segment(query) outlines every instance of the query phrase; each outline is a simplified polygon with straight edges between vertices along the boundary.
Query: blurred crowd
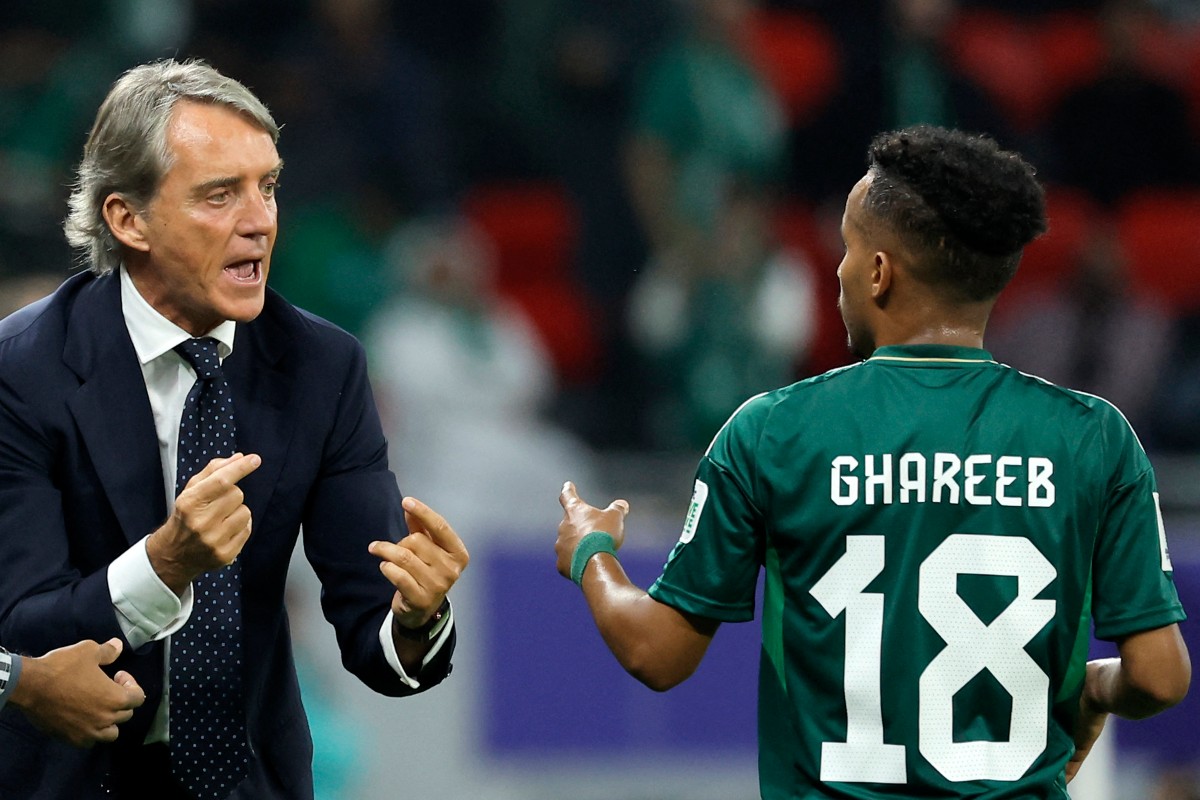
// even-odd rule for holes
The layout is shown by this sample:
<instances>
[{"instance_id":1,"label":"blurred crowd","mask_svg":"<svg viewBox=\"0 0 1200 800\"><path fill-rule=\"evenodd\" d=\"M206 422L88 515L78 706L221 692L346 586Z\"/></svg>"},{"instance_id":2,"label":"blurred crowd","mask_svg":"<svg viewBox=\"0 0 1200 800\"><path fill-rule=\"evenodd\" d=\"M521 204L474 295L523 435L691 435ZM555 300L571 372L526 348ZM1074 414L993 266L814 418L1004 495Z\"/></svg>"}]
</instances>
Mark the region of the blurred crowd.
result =
<instances>
[{"instance_id":1,"label":"blurred crowd","mask_svg":"<svg viewBox=\"0 0 1200 800\"><path fill-rule=\"evenodd\" d=\"M135 63L165 56L202 58L253 88L282 124L281 230L270 281L284 296L365 338L393 438L431 437L580 475L590 450L696 451L746 397L848 361L835 303L844 194L863 172L866 143L876 131L924 121L989 132L1036 163L1049 189L1051 232L1032 247L986 338L997 358L1049 379L1111 398L1127 413L1151 449L1186 451L1200 449L1200 41L1200 5L1188 0L449 0L431 4L386 0L45 0L8 6L0 23L0 303L12 309L58 284L77 263L60 233L68 183L96 106L115 77ZM479 485L525 485L521 471L478 467ZM461 463L438 467L461 477Z\"/></svg>"}]
</instances>

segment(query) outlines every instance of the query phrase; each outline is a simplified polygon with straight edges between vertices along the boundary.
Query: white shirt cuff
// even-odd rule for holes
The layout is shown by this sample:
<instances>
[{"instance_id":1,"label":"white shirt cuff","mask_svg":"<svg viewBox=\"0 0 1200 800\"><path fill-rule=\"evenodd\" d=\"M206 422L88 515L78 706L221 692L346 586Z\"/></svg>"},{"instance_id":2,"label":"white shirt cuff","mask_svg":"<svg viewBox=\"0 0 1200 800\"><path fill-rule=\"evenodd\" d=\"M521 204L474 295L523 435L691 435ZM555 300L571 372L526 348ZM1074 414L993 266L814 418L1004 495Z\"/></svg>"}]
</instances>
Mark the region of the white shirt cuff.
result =
<instances>
[{"instance_id":1,"label":"white shirt cuff","mask_svg":"<svg viewBox=\"0 0 1200 800\"><path fill-rule=\"evenodd\" d=\"M189 584L181 598L165 585L153 569L148 556L145 537L113 561L109 566L108 579L110 594L120 627L131 647L136 649L149 642L164 638L181 628L190 616L193 602L193 589Z\"/></svg>"},{"instance_id":2,"label":"white shirt cuff","mask_svg":"<svg viewBox=\"0 0 1200 800\"><path fill-rule=\"evenodd\" d=\"M386 660L405 685L413 689L420 689L420 682L408 675L402 665L396 651L391 631L394 617L393 612L389 611L380 630L380 641ZM422 668L432 660L440 650L447 640L454 625L453 610L452 606L447 612L449 619L444 626L429 651L422 660L421 664Z\"/></svg>"}]
</instances>

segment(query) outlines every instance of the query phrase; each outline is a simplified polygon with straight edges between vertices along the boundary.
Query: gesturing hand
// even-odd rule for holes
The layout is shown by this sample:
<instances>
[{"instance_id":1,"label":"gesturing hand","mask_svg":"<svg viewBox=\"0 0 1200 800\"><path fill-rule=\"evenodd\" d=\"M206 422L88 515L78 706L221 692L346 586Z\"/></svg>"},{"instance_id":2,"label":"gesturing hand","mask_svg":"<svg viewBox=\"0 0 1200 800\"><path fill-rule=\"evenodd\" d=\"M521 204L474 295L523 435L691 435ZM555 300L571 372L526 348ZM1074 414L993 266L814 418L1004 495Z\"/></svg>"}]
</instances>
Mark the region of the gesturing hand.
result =
<instances>
[{"instance_id":1,"label":"gesturing hand","mask_svg":"<svg viewBox=\"0 0 1200 800\"><path fill-rule=\"evenodd\" d=\"M1080 698L1080 713L1076 723L1073 735L1076 750L1065 766L1065 776L1068 783L1075 777L1102 732L1109 715L1094 704L1089 696L1087 680L1095 680L1098 672L1104 667L1106 660L1087 662L1086 669L1085 689Z\"/></svg>"},{"instance_id":2,"label":"gesturing hand","mask_svg":"<svg viewBox=\"0 0 1200 800\"><path fill-rule=\"evenodd\" d=\"M381 559L380 569L396 590L391 607L398 625L408 628L418 628L430 619L469 562L469 554L458 535L443 517L415 498L405 497L402 503L410 534L396 543L377 541L370 543L369 552Z\"/></svg>"},{"instance_id":3,"label":"gesturing hand","mask_svg":"<svg viewBox=\"0 0 1200 800\"><path fill-rule=\"evenodd\" d=\"M98 742L112 742L118 735L117 725L130 719L134 709L142 705L145 695L132 676L122 670L111 679L99 668L114 662L122 651L122 642L117 638L102 644L88 640L54 650L39 658L26 658L12 700L38 729L64 739L76 746L89 747Z\"/></svg>"},{"instance_id":4,"label":"gesturing hand","mask_svg":"<svg viewBox=\"0 0 1200 800\"><path fill-rule=\"evenodd\" d=\"M176 500L174 510L166 523L151 535L147 543L147 551L151 564L163 582L180 595L191 581L200 574L232 563L244 547L251 533L252 522L250 510L244 504L244 494L237 484L261 465L261 457L255 454L245 455L238 453L230 457L213 459L198 473L191 478Z\"/></svg>"},{"instance_id":5,"label":"gesturing hand","mask_svg":"<svg viewBox=\"0 0 1200 800\"><path fill-rule=\"evenodd\" d=\"M629 503L622 499L615 500L602 510L589 505L580 498L573 483L568 481L564 484L559 500L564 510L564 516L558 527L558 535L555 545L557 569L561 575L570 579L572 561L578 543L586 534L602 530L612 536L616 548L620 548L624 539L623 527L624 519L629 511Z\"/></svg>"}]
</instances>

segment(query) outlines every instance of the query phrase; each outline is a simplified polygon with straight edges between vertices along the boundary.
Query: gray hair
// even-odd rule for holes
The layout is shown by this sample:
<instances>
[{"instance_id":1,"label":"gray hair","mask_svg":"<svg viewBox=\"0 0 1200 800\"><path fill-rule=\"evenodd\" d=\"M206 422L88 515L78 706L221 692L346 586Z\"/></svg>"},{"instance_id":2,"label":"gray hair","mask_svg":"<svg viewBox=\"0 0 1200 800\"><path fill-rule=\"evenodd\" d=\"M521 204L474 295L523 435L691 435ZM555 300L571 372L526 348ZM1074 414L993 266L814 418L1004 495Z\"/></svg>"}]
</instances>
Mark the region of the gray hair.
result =
<instances>
[{"instance_id":1,"label":"gray hair","mask_svg":"<svg viewBox=\"0 0 1200 800\"><path fill-rule=\"evenodd\" d=\"M182 62L168 59L132 68L118 79L100 107L86 144L69 201L69 211L63 226L68 243L81 251L81 257L97 275L104 275L121 264L120 246L103 217L103 203L112 192L122 195L134 208L145 208L154 196L173 160L167 141L168 124L176 103L181 100L225 106L239 113L278 140L279 128L264 104L242 84L198 60Z\"/></svg>"}]
</instances>

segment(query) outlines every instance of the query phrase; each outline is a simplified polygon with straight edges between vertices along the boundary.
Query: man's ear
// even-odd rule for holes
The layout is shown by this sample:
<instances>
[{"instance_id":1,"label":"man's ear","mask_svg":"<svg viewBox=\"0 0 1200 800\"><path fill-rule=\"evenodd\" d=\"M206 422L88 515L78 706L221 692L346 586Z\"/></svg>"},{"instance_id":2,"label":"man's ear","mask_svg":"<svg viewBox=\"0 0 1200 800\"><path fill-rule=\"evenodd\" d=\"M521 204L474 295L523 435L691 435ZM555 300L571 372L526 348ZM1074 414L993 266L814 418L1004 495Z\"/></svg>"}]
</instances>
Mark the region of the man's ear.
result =
<instances>
[{"instance_id":1,"label":"man's ear","mask_svg":"<svg viewBox=\"0 0 1200 800\"><path fill-rule=\"evenodd\" d=\"M125 197L113 192L105 198L102 208L102 214L112 234L124 246L134 250L145 252L150 249L145 233L145 220Z\"/></svg>"},{"instance_id":2,"label":"man's ear","mask_svg":"<svg viewBox=\"0 0 1200 800\"><path fill-rule=\"evenodd\" d=\"M882 305L886 303L895 275L895 267L892 255L885 251L877 251L874 256L874 263L871 278L871 288L870 295L877 305Z\"/></svg>"}]
</instances>

